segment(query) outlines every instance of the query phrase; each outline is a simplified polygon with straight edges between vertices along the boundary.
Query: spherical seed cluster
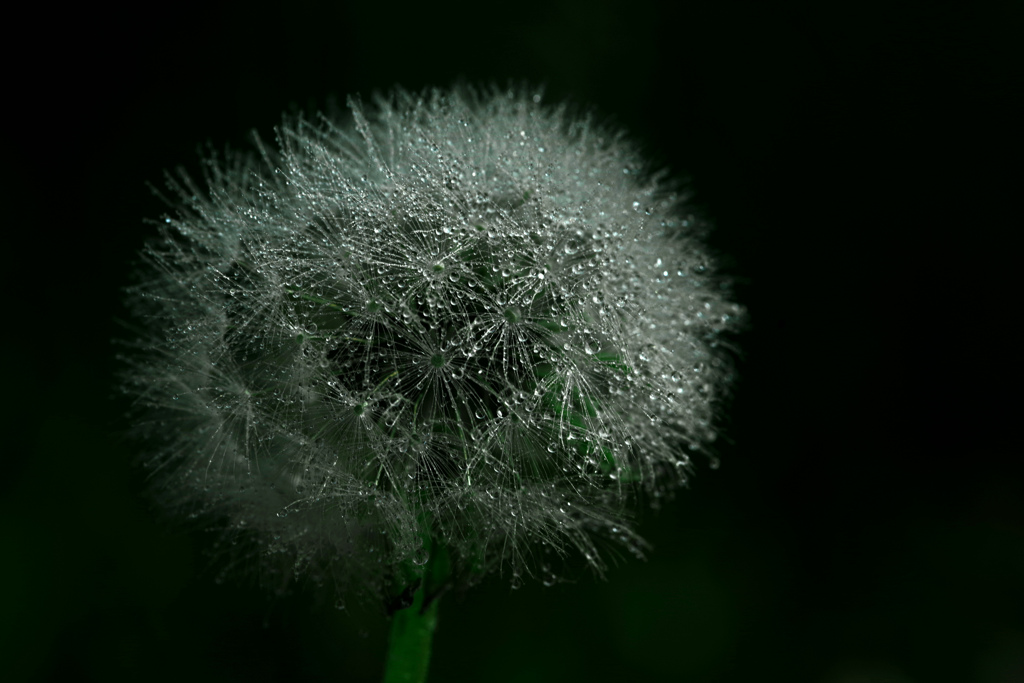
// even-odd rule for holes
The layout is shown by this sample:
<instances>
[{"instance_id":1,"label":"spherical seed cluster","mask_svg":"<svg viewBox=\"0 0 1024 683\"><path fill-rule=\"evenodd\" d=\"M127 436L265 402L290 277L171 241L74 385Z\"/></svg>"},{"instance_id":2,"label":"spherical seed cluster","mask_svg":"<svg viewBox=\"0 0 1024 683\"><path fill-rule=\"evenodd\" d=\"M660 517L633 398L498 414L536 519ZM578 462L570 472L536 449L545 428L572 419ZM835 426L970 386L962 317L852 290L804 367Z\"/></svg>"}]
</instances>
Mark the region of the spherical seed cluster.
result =
<instances>
[{"instance_id":1,"label":"spherical seed cluster","mask_svg":"<svg viewBox=\"0 0 1024 683\"><path fill-rule=\"evenodd\" d=\"M130 298L156 332L139 343L126 385L142 411L136 419L155 444L150 464L160 471L167 501L252 532L267 557L288 557L297 570L326 571L369 587L386 582L398 566L426 562L426 537L445 545L459 567L550 574L547 560L575 549L600 570L599 538L615 539L638 553L642 543L627 526L627 499L640 489L657 496L684 481L691 453L714 439L713 408L728 379L728 365L716 349L740 312L713 278L697 226L657 175L651 176L626 140L524 93L434 92L418 97L399 90L370 110L351 104L354 122L292 120L279 127L276 151L259 144L259 155L207 161L204 192L185 178L171 182L183 205L144 254L149 266Z\"/></svg>"}]
</instances>

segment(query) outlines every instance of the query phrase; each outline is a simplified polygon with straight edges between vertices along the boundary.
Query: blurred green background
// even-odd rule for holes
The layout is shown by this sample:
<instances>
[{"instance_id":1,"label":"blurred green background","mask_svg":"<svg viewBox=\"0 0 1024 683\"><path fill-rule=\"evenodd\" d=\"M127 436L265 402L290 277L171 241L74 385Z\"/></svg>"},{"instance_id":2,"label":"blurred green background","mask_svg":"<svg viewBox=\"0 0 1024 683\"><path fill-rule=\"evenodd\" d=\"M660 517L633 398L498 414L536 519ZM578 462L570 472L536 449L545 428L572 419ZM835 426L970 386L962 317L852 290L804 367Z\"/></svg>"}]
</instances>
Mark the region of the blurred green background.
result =
<instances>
[{"instance_id":1,"label":"blurred green background","mask_svg":"<svg viewBox=\"0 0 1024 683\"><path fill-rule=\"evenodd\" d=\"M124 405L112 387L114 323L133 259L164 207L144 186L177 165L198 172L198 145L245 147L253 128L269 139L282 111L317 109L350 93L454 83L544 82L548 100L589 104L629 132L655 162L688 179L697 206L718 225L712 239L752 316L717 471L702 465L690 488L658 513L645 512L639 530L655 547L648 561L623 560L602 583L584 573L550 589L533 582L514 592L499 578L442 605L431 680L504 682L610 680L863 683L1024 682L1024 502L1020 445L1007 432L1019 416L1019 381L1009 373L1018 348L1009 336L1017 305L1004 303L1014 269L1008 238L1019 229L1000 204L1017 188L1002 162L1012 154L1014 81L1021 75L1021 4L720 2L312 3L229 3L195 12L182 5L13 13L9 26L28 47L8 43L7 216L4 273L5 438L0 483L0 678L9 681L377 681L383 664L387 622L331 609L331 599L301 587L289 598L271 601L258 587L216 582L206 551L212 535L166 527L148 506L130 448L118 437Z\"/></svg>"}]
</instances>

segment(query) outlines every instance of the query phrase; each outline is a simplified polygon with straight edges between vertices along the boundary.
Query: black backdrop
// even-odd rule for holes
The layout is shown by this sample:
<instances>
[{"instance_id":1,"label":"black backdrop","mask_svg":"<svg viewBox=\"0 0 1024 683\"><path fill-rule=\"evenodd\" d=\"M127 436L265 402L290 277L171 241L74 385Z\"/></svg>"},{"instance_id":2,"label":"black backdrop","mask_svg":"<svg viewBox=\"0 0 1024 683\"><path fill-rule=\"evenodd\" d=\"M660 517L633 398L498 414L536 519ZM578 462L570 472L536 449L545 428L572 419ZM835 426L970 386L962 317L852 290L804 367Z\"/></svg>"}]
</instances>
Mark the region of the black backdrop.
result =
<instances>
[{"instance_id":1,"label":"black backdrop","mask_svg":"<svg viewBox=\"0 0 1024 683\"><path fill-rule=\"evenodd\" d=\"M2 524L0 642L5 680L372 681L379 679L387 632L383 616L338 613L309 590L273 602L258 587L216 582L203 552L209 536L165 527L147 505L131 450L117 436L122 405L111 385L121 294L133 256L152 229L141 222L166 210L144 187L178 164L197 171L199 143L245 147L251 128L269 138L282 110L323 108L331 98L389 88L516 81L546 83L548 99L589 103L630 131L655 161L690 179L696 202L717 225L712 244L725 254L751 319L718 471L704 467L673 504L645 516L639 531L655 545L649 562L625 561L602 583L583 574L551 589L531 582L516 592L498 579L442 606L432 674L435 681L532 681L623 680L1009 683L1024 680L1024 507L1019 456L1008 433L1019 403L1011 291L1014 222L1005 210L1016 191L1012 99L1020 84L1021 11L1016 3L761 3L634 0L620 5L555 0L511 3L224 3L198 12L179 6L13 12L8 25L7 66L3 374L6 399L0 506Z\"/></svg>"}]
</instances>

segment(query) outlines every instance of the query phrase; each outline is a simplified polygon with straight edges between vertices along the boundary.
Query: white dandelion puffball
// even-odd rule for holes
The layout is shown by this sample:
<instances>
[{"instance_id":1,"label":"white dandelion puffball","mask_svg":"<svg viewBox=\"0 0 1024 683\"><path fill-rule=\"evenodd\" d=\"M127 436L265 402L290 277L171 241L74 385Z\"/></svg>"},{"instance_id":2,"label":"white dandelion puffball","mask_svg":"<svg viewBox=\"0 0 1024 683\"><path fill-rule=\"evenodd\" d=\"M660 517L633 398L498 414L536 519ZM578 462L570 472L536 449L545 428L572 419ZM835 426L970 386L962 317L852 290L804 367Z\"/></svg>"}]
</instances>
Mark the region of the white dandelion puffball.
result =
<instances>
[{"instance_id":1,"label":"white dandelion puffball","mask_svg":"<svg viewBox=\"0 0 1024 683\"><path fill-rule=\"evenodd\" d=\"M700 224L623 137L521 91L483 93L464 89L415 95L399 90L368 108L350 104L354 121L288 119L277 131L276 149L258 142L256 155L207 159L204 190L183 175L170 181L180 207L144 252L145 268L129 299L152 333L137 342L125 385L139 409L133 418L150 443L147 458L164 502L254 540L262 557L284 559L289 573L328 575L374 590L394 580L396 566L423 566L432 543L443 544L457 569L481 573L498 568L549 579L552 561L578 555L599 571L615 543L639 554L643 543L630 528L628 512L638 497L653 500L684 482L694 454L714 439L715 411L732 373L722 340L742 313L713 272Z\"/></svg>"}]
</instances>

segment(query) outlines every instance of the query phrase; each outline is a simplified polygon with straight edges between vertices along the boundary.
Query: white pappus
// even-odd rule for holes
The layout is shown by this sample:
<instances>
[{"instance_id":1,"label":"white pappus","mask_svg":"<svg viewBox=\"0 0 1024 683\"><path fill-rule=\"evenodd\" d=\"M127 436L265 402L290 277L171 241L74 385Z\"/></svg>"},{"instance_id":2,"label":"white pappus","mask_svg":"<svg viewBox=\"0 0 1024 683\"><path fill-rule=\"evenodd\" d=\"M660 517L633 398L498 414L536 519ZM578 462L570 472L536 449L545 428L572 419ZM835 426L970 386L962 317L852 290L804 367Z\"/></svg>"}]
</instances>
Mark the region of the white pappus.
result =
<instances>
[{"instance_id":1,"label":"white pappus","mask_svg":"<svg viewBox=\"0 0 1024 683\"><path fill-rule=\"evenodd\" d=\"M205 516L255 539L268 564L337 579L372 595L395 583L396 566L423 566L431 538L445 546L457 570L468 577L496 567L553 580L552 561L576 550L598 571L604 566L602 538L639 554L644 543L629 527L629 510L639 493L656 499L685 481L692 455L715 438L715 412L732 374L724 340L742 316L702 244L703 226L623 136L540 101L532 92L456 90L412 94L398 89L368 109L352 102L353 121L288 119L277 130L276 147L257 143L258 153L206 159L204 190L184 176L170 179L179 210L162 221L162 235L144 250L144 267L128 298L150 332L135 341L123 384L137 406L132 418L149 443L146 458L164 502L189 514Z\"/></svg>"}]
</instances>

